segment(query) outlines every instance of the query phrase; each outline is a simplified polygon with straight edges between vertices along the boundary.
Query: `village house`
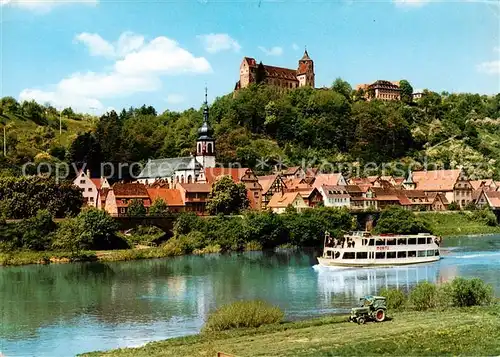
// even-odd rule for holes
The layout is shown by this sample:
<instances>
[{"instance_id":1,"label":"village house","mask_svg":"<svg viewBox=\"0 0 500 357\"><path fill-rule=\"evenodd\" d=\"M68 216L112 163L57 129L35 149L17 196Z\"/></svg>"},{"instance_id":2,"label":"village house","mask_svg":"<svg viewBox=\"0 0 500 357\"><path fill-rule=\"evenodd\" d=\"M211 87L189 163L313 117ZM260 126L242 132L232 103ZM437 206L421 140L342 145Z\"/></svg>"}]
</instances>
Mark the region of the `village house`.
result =
<instances>
[{"instance_id":1,"label":"village house","mask_svg":"<svg viewBox=\"0 0 500 357\"><path fill-rule=\"evenodd\" d=\"M482 208L489 207L493 210L497 211L500 210L500 191L499 191L482 190L479 196L475 202L475 203L478 208Z\"/></svg>"},{"instance_id":2,"label":"village house","mask_svg":"<svg viewBox=\"0 0 500 357\"><path fill-rule=\"evenodd\" d=\"M496 182L492 179L485 179L481 180L471 180L470 183L474 191L475 190L484 189L488 190L497 191L500 187L497 182Z\"/></svg>"},{"instance_id":3,"label":"village house","mask_svg":"<svg viewBox=\"0 0 500 357\"><path fill-rule=\"evenodd\" d=\"M78 175L73 182L73 184L81 189L84 200L84 205L87 206L99 208L99 198L101 189L109 189L110 186L106 178L91 178L90 170L85 171L81 170Z\"/></svg>"},{"instance_id":4,"label":"village house","mask_svg":"<svg viewBox=\"0 0 500 357\"><path fill-rule=\"evenodd\" d=\"M261 194L262 200L262 208L266 208L271 198L275 193L280 192L284 192L286 188L285 184L280 175L274 174L276 175L258 176L258 181L262 188Z\"/></svg>"},{"instance_id":5,"label":"village house","mask_svg":"<svg viewBox=\"0 0 500 357\"><path fill-rule=\"evenodd\" d=\"M346 186L332 185L323 185L318 189L323 198L323 202L325 207L345 207L350 208L351 204L351 197L348 192Z\"/></svg>"},{"instance_id":6,"label":"village house","mask_svg":"<svg viewBox=\"0 0 500 357\"><path fill-rule=\"evenodd\" d=\"M137 183L115 183L108 192L105 203L104 209L111 215L127 215L129 204L134 200L141 200L147 212L152 203L145 185Z\"/></svg>"},{"instance_id":7,"label":"village house","mask_svg":"<svg viewBox=\"0 0 500 357\"><path fill-rule=\"evenodd\" d=\"M216 180L224 176L230 176L235 183L243 183L247 190L247 194L250 204L250 208L260 210L262 207L262 187L259 182L258 178L250 168L229 168L215 167L213 168L206 168L204 171L206 182L212 185Z\"/></svg>"},{"instance_id":8,"label":"village house","mask_svg":"<svg viewBox=\"0 0 500 357\"><path fill-rule=\"evenodd\" d=\"M300 194L307 206L312 208L317 206L321 202L323 202L323 197L317 188L309 186L308 184L302 184L291 188L287 188L286 192L296 192L300 193Z\"/></svg>"},{"instance_id":9,"label":"village house","mask_svg":"<svg viewBox=\"0 0 500 357\"><path fill-rule=\"evenodd\" d=\"M443 193L447 202L455 202L462 208L472 201L472 187L462 168L454 170L444 170L422 171L409 172L408 176L403 183L403 187L407 190L418 190L423 191L428 194L433 193Z\"/></svg>"},{"instance_id":10,"label":"village house","mask_svg":"<svg viewBox=\"0 0 500 357\"><path fill-rule=\"evenodd\" d=\"M309 207L305 202L299 192L290 192L280 193L278 192L273 195L267 207L269 209L273 212L279 214L285 213L286 208L289 206L293 207L297 212L301 212Z\"/></svg>"},{"instance_id":11,"label":"village house","mask_svg":"<svg viewBox=\"0 0 500 357\"><path fill-rule=\"evenodd\" d=\"M185 211L194 212L199 215L207 215L206 206L211 190L211 185L206 183L178 183L175 188L179 190L183 201L185 206Z\"/></svg>"},{"instance_id":12,"label":"village house","mask_svg":"<svg viewBox=\"0 0 500 357\"><path fill-rule=\"evenodd\" d=\"M314 176L314 180L312 184L312 186L318 189L320 189L320 187L324 185L335 186L345 186L347 183L345 179L341 173L335 173L333 174L318 174Z\"/></svg>"},{"instance_id":13,"label":"village house","mask_svg":"<svg viewBox=\"0 0 500 357\"><path fill-rule=\"evenodd\" d=\"M364 98L369 101L374 99L386 101L396 101L401 99L401 90L399 86L399 82L393 82L385 80L378 80L370 84L362 84L357 86L356 88L359 92L361 89L364 93Z\"/></svg>"},{"instance_id":14,"label":"village house","mask_svg":"<svg viewBox=\"0 0 500 357\"><path fill-rule=\"evenodd\" d=\"M168 212L176 213L181 212L185 210L185 206L180 190L176 189L162 188L149 188L148 186L147 191L153 205L156 199L162 199L168 207Z\"/></svg>"}]
</instances>

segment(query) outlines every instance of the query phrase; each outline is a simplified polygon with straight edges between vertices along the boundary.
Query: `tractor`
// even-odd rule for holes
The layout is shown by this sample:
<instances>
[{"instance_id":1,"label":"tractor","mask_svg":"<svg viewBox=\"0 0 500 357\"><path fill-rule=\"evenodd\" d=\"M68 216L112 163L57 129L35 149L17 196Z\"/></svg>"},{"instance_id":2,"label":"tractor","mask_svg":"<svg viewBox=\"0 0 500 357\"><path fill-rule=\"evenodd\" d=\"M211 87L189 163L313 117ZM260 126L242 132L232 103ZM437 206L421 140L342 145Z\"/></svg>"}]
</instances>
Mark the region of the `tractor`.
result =
<instances>
[{"instance_id":1,"label":"tractor","mask_svg":"<svg viewBox=\"0 0 500 357\"><path fill-rule=\"evenodd\" d=\"M381 296L366 296L360 299L360 307L356 307L351 309L351 314L349 317L349 321L353 322L357 322L359 324L365 324L368 320L372 321L381 322L386 319L386 298Z\"/></svg>"}]
</instances>

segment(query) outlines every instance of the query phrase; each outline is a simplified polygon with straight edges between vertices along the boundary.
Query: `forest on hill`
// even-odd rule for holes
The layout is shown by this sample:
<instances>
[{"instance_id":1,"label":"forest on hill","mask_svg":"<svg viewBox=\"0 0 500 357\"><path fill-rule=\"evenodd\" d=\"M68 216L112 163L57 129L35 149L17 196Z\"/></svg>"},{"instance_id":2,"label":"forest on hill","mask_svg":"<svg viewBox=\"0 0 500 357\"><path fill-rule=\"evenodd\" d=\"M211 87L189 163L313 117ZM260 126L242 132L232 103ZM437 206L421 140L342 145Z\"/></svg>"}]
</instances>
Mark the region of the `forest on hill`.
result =
<instances>
[{"instance_id":1,"label":"forest on hill","mask_svg":"<svg viewBox=\"0 0 500 357\"><path fill-rule=\"evenodd\" d=\"M425 91L423 98L414 102L408 93L404 93L400 102L367 101L345 81L337 79L330 88L315 89L305 88L283 91L273 86L255 85L217 98L210 107L210 121L215 133L218 162L226 164L237 162L261 172L270 171L274 162L283 162L287 165L301 165L304 159L311 166L318 166L325 161L336 163L378 163L397 162L419 166L428 161L447 168L462 165L478 177L496 177L500 167L500 94L492 96L466 93L456 94ZM69 107L60 113L52 107L31 102L18 103L12 97L5 97L0 101L1 126L7 126L6 157L0 158L0 167L4 175L14 174L24 162L39 160L87 163L96 175L100 162L143 162L154 158L186 156L194 152L198 129L202 122L202 109L189 109L182 112L166 111L160 114L152 106L124 109L120 112L108 112L99 118L74 113ZM59 135L59 117L63 118L63 135ZM270 166L261 165L263 158Z\"/></svg>"}]
</instances>

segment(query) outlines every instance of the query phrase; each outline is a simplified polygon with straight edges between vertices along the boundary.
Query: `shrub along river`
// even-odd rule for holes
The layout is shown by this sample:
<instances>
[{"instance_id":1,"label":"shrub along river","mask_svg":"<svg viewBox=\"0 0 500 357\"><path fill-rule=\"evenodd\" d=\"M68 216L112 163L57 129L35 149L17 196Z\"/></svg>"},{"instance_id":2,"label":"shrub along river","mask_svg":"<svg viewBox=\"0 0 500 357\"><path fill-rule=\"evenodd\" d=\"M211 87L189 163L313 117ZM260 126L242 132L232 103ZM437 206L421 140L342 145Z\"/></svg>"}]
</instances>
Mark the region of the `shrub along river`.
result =
<instances>
[{"instance_id":1,"label":"shrub along river","mask_svg":"<svg viewBox=\"0 0 500 357\"><path fill-rule=\"evenodd\" d=\"M441 261L431 264L394 268L353 269L339 270L318 267L315 258L318 253L313 251L259 252L225 255L189 256L164 259L110 263L87 263L40 266L0 267L0 350L6 357L19 356L71 356L83 352L141 345L151 341L198 333L208 312L220 305L241 299L263 299L279 306L284 310L288 319L299 319L347 311L363 295L377 293L382 287L396 287L408 289L419 281L444 282L457 276L478 277L493 285L496 295L500 296L500 235L481 237L461 237L445 239Z\"/></svg>"}]
</instances>

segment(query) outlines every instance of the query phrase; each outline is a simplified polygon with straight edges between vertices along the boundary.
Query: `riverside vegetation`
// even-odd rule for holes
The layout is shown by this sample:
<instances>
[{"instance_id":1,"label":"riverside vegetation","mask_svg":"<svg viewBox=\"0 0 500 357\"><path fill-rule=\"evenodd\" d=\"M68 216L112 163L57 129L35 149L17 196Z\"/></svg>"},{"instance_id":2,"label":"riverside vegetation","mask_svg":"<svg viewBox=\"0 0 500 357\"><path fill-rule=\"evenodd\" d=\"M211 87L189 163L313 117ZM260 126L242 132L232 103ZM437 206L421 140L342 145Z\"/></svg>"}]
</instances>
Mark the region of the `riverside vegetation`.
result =
<instances>
[{"instance_id":1,"label":"riverside vegetation","mask_svg":"<svg viewBox=\"0 0 500 357\"><path fill-rule=\"evenodd\" d=\"M425 282L418 284L408 293L393 289L378 292L388 298L390 319L383 323L370 323L362 325L346 322L346 316L331 316L296 322L283 322L279 308L260 302L237 302L220 308L208 316L206 324L199 335L177 338L151 343L139 348L120 349L106 352L95 352L84 355L89 357L102 356L161 356L165 355L186 356L200 355L211 356L221 351L239 356L318 356L351 355L497 355L500 351L500 303L494 300L491 286L485 285L480 279L457 279L439 286Z\"/></svg>"},{"instance_id":2,"label":"riverside vegetation","mask_svg":"<svg viewBox=\"0 0 500 357\"><path fill-rule=\"evenodd\" d=\"M54 222L53 216L48 209L38 211L36 216L13 222L0 221L0 265L16 265L58 262L85 261L111 261L132 260L167 257L188 254L201 254L251 250L275 249L279 247L319 247L323 245L324 232L329 231L334 237L356 228L356 219L345 209L320 207L299 213L291 208L281 215L266 211L243 211L238 215L221 215L202 218L193 213L183 213L176 217L172 232L168 235L154 227L138 227L127 235L118 232L116 222L104 211L90 208L82 210L78 215ZM427 232L444 235L448 232L455 233L459 227L470 233L500 232L494 214L487 210L478 210L470 212L438 213L428 213L416 214L398 207L389 207L382 212L375 228L376 233L398 233L405 234ZM441 225L438 220L443 218L447 219L450 225Z\"/></svg>"}]
</instances>

